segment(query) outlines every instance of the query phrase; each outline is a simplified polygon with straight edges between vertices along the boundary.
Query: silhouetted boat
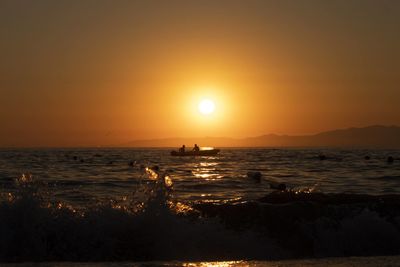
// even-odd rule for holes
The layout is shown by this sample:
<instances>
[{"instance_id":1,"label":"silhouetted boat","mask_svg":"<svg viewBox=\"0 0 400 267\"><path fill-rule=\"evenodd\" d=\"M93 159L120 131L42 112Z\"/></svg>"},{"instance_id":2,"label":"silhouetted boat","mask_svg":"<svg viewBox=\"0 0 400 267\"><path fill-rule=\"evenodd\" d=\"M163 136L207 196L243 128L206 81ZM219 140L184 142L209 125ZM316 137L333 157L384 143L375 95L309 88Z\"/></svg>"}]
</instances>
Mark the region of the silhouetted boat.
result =
<instances>
[{"instance_id":1,"label":"silhouetted boat","mask_svg":"<svg viewBox=\"0 0 400 267\"><path fill-rule=\"evenodd\" d=\"M218 154L220 151L220 149L209 149L209 150L191 151L180 152L178 151L171 151L171 156L212 156Z\"/></svg>"}]
</instances>

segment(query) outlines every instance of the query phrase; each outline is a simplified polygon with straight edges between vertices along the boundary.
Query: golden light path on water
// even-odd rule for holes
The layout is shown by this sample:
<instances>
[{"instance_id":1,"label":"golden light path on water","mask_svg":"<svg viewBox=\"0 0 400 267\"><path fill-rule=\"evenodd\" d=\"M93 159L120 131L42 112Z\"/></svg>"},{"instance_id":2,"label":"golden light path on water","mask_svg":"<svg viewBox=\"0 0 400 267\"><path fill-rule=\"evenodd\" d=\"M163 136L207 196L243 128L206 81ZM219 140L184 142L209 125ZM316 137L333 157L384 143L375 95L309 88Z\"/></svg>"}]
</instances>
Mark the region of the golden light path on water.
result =
<instances>
[{"instance_id":1,"label":"golden light path on water","mask_svg":"<svg viewBox=\"0 0 400 267\"><path fill-rule=\"evenodd\" d=\"M192 172L195 177L198 178L204 179L208 181L214 181L222 178L222 175L217 174L216 172L216 168L218 165L218 163L216 162L200 162L195 168Z\"/></svg>"},{"instance_id":2,"label":"golden light path on water","mask_svg":"<svg viewBox=\"0 0 400 267\"><path fill-rule=\"evenodd\" d=\"M185 263L181 266L188 267L222 267L241 266L249 266L249 263L244 261L223 261L221 262L207 262L189 263Z\"/></svg>"}]
</instances>

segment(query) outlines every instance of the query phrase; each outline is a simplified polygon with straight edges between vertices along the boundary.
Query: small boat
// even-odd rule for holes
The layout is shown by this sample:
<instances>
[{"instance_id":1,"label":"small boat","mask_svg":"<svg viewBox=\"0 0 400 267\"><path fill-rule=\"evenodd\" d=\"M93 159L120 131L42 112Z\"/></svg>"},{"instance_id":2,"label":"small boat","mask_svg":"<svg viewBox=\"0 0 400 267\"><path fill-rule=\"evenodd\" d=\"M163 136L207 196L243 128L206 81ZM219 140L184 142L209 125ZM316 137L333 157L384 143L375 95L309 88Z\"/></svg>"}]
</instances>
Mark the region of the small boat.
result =
<instances>
[{"instance_id":1,"label":"small boat","mask_svg":"<svg viewBox=\"0 0 400 267\"><path fill-rule=\"evenodd\" d=\"M220 151L220 149L208 149L208 150L190 151L181 152L179 151L171 151L171 156L212 156L217 155Z\"/></svg>"}]
</instances>

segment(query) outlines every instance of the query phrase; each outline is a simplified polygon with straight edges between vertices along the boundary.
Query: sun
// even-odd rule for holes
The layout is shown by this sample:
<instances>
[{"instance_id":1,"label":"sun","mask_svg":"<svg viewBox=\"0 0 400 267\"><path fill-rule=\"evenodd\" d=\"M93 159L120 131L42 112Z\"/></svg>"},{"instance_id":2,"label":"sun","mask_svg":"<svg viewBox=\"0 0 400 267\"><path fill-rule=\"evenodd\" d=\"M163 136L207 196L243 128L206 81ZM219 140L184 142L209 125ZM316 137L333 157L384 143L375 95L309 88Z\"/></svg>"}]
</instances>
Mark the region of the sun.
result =
<instances>
[{"instance_id":1,"label":"sun","mask_svg":"<svg viewBox=\"0 0 400 267\"><path fill-rule=\"evenodd\" d=\"M208 115L212 114L215 110L215 105L213 101L209 99L203 99L203 100L199 102L198 107L199 112L204 115Z\"/></svg>"}]
</instances>

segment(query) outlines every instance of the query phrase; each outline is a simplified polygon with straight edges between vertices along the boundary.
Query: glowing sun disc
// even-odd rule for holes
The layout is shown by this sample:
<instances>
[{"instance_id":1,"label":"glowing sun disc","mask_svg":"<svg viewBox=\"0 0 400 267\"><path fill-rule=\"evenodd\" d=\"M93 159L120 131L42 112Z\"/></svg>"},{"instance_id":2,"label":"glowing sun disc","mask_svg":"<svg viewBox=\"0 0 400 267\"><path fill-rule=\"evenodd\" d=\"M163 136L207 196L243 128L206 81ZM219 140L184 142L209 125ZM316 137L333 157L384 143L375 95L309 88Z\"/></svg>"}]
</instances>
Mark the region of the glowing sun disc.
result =
<instances>
[{"instance_id":1,"label":"glowing sun disc","mask_svg":"<svg viewBox=\"0 0 400 267\"><path fill-rule=\"evenodd\" d=\"M215 106L214 102L208 99L205 99L200 102L198 106L199 111L201 114L208 115L214 112L215 108Z\"/></svg>"}]
</instances>

